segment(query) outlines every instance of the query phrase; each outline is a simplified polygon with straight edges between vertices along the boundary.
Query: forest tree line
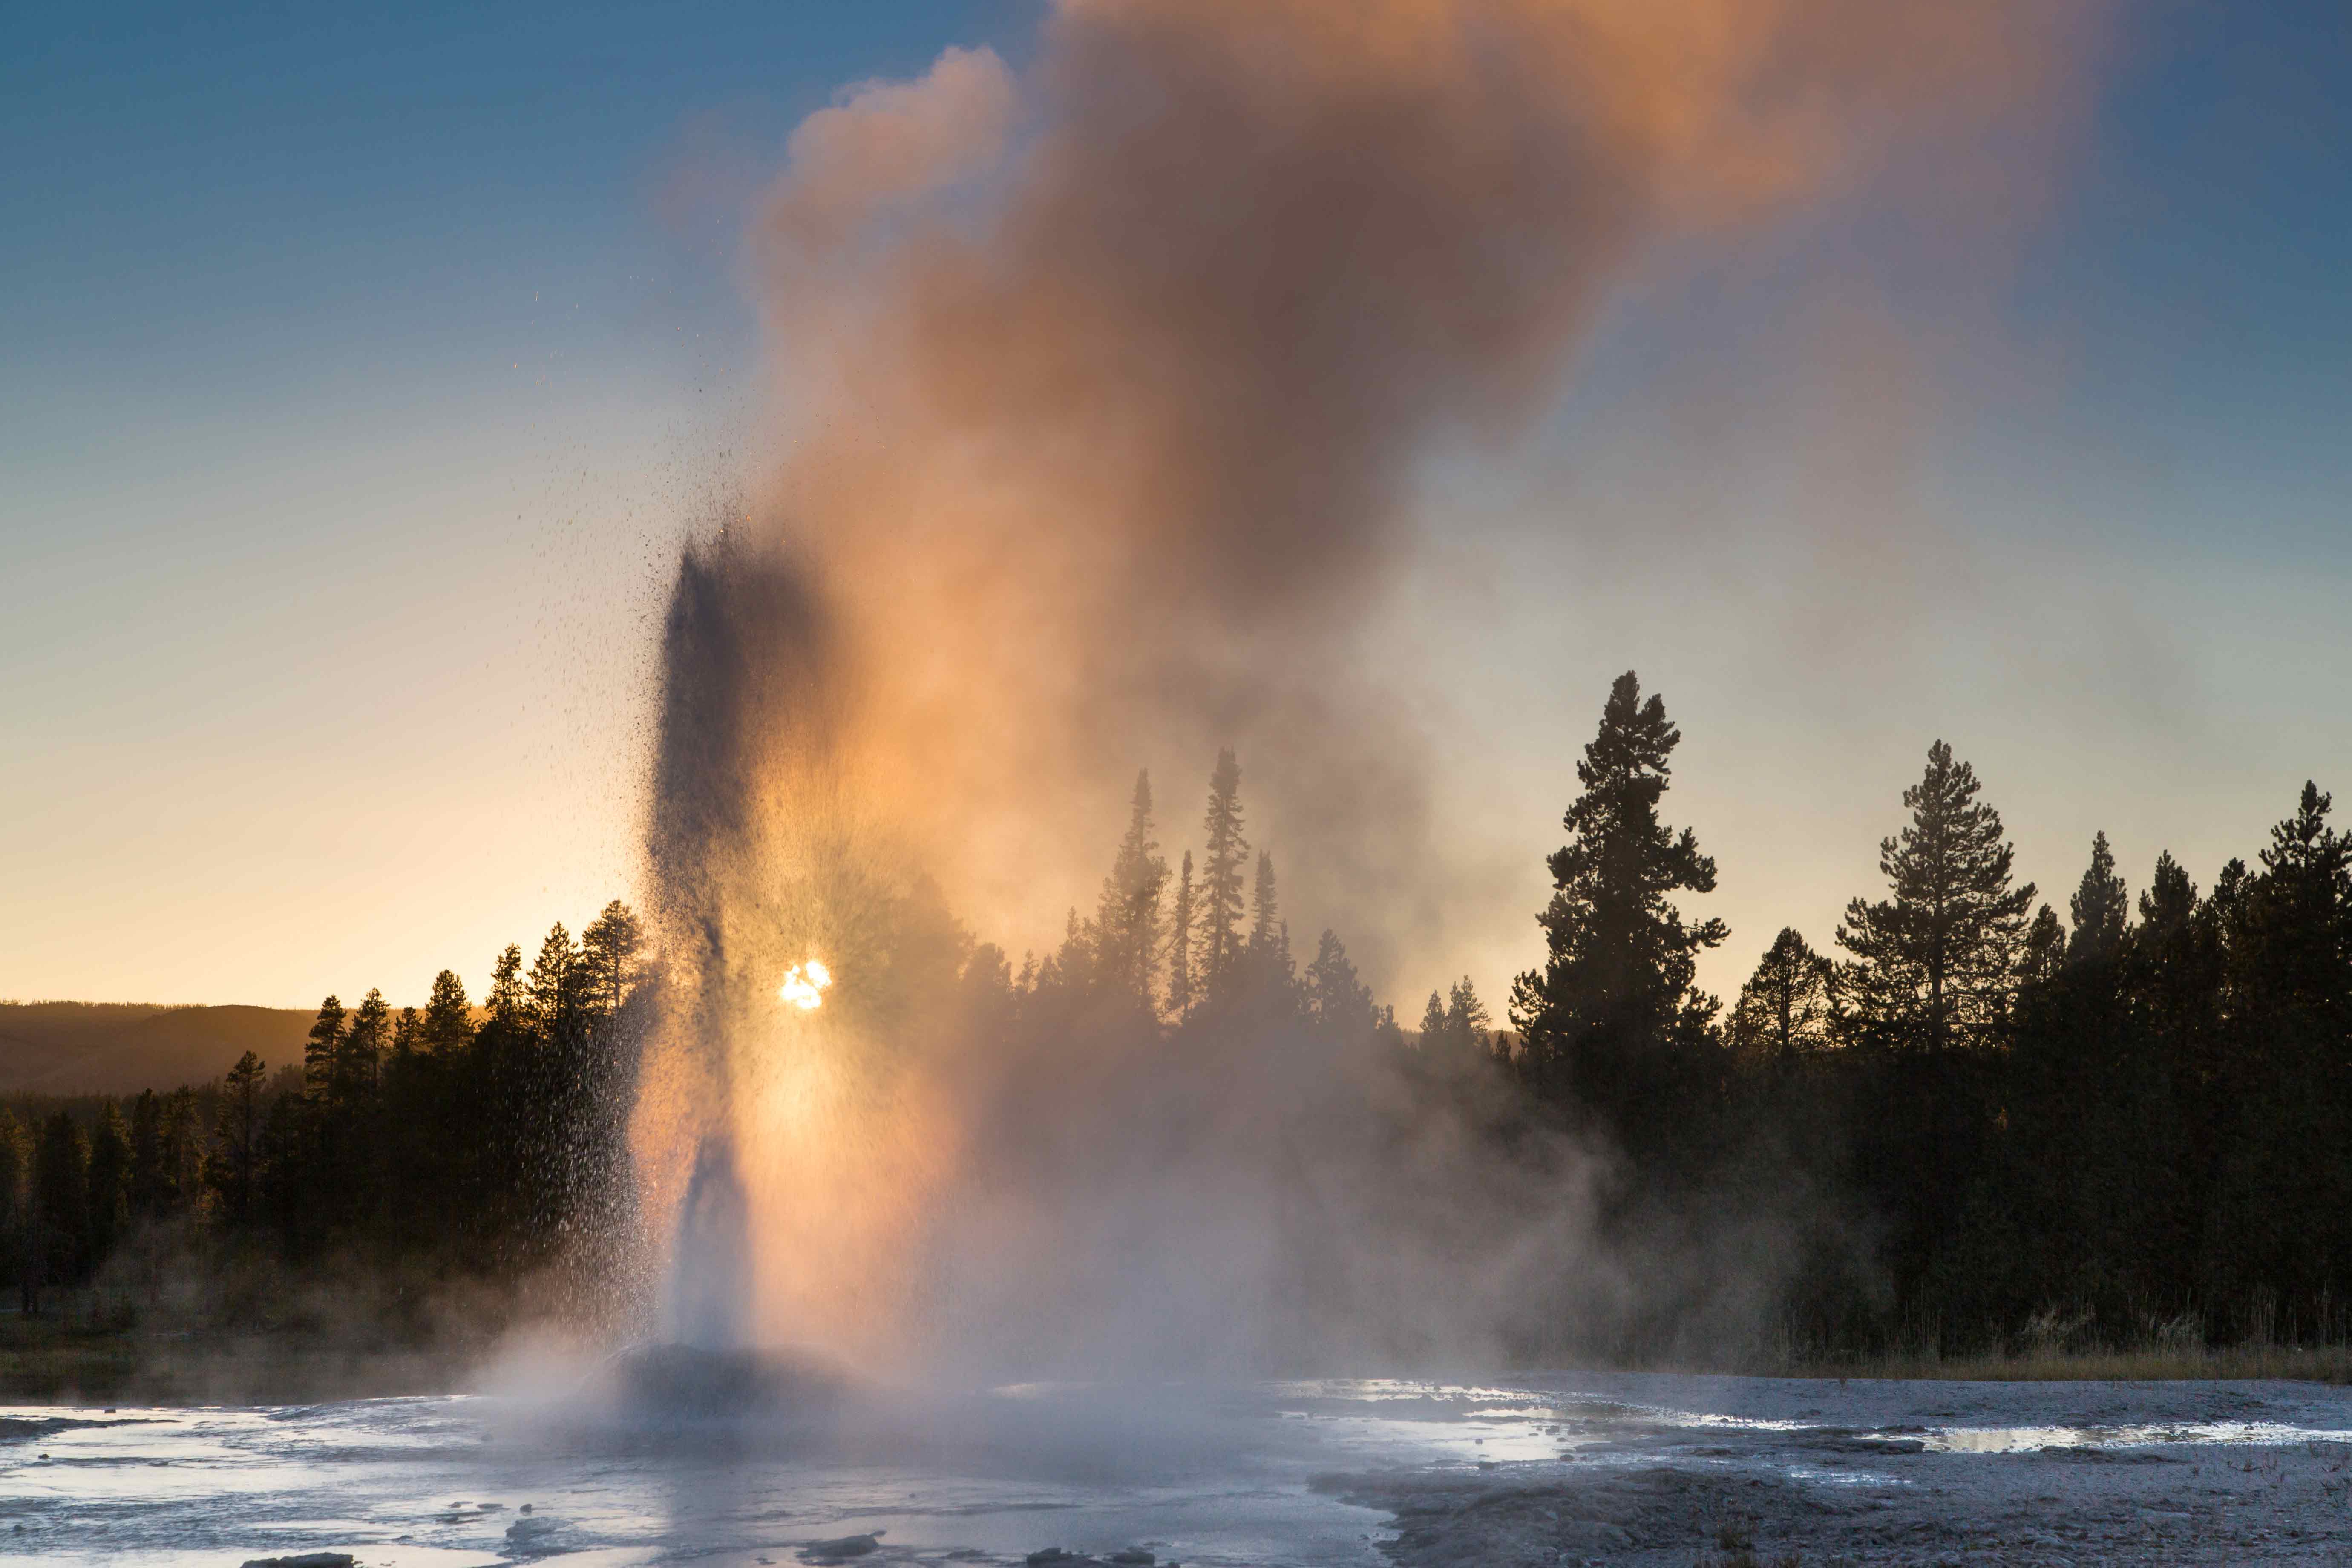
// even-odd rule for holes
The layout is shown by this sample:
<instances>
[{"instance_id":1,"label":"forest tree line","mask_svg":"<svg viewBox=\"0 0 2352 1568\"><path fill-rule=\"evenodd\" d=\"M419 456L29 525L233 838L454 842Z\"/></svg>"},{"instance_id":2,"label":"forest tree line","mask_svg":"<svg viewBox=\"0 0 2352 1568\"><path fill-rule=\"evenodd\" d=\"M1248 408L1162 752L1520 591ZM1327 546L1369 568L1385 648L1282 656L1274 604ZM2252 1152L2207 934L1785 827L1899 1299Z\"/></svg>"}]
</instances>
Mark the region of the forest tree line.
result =
<instances>
[{"instance_id":1,"label":"forest tree line","mask_svg":"<svg viewBox=\"0 0 2352 1568\"><path fill-rule=\"evenodd\" d=\"M1473 1110L1498 1142L1563 1130L1613 1162L1606 1218L1631 1239L1699 1214L1775 1218L1795 1260L1780 1284L1783 1342L1829 1357L1906 1347L1956 1353L2079 1335L2113 1342L2346 1339L2352 1324L2352 842L2330 825L2331 798L2309 782L2252 863L2232 858L2205 890L2166 852L2135 897L2101 832L2061 912L2016 872L2014 848L1971 766L1938 740L1879 853L1884 887L1852 900L1824 949L1783 928L1728 1007L1696 985L1696 959L1729 935L1721 921L1687 919L1675 900L1714 890L1715 861L1661 816L1680 732L1631 671L1614 682L1581 761L1545 910L1546 962L1514 982L1502 1032L1467 977L1428 997L1413 1032L1374 1001L1331 931L1300 965L1280 913L1273 859L1249 851L1234 753L1219 756L1202 823L1203 855L1171 868L1156 848L1149 779L1138 780L1129 828L1091 918L1073 912L1060 951L993 982L1019 1007L1121 1005L1175 1033L1223 1026L1235 1009L1354 1038L1399 1056L1428 1095Z\"/></svg>"},{"instance_id":2,"label":"forest tree line","mask_svg":"<svg viewBox=\"0 0 2352 1568\"><path fill-rule=\"evenodd\" d=\"M2232 858L2204 890L2165 852L2135 900L2101 832L2061 914L2015 871L2013 847L1970 765L1937 741L1879 854L1884 889L1852 900L1825 952L1784 928L1727 1011L1693 984L1694 957L1725 940L1721 922L1686 921L1673 900L1713 889L1715 863L1660 816L1679 732L1630 672L1615 682L1583 761L1547 910L1548 963L1517 981L1509 1010L1519 1037L1498 1065L1548 1114L1594 1130L1624 1153L1629 1212L1762 1187L1805 1195L1786 1309L1795 1339L1832 1354L1901 1345L1953 1353L2080 1334L2112 1342L2344 1339L2352 1289L2352 843L2329 825L2330 797L2308 782L2252 865Z\"/></svg>"},{"instance_id":3,"label":"forest tree line","mask_svg":"<svg viewBox=\"0 0 2352 1568\"><path fill-rule=\"evenodd\" d=\"M37 1313L51 1292L89 1282L133 1233L163 1230L302 1263L337 1255L367 1265L405 1259L493 1278L551 1265L596 1267L625 1229L630 1188L624 1133L634 1064L632 1002L645 975L642 927L628 907L614 900L575 939L558 923L528 969L514 944L496 958L488 994L475 1006L454 971L436 975L425 1007L393 1010L376 989L350 1007L328 995L308 1035L302 1062L272 1069L250 1050L215 1082L127 1098L22 1096L0 1109L0 1279L15 1285L24 1312Z\"/></svg>"},{"instance_id":4,"label":"forest tree line","mask_svg":"<svg viewBox=\"0 0 2352 1568\"><path fill-rule=\"evenodd\" d=\"M1180 1047L1207 1036L1307 1031L1381 1056L1500 1145L1564 1132L1611 1161L1605 1222L1632 1236L1700 1212L1777 1215L1790 1240L1780 1307L1791 1341L1831 1356L1922 1343L1946 1352L1998 1347L2057 1325L2115 1339L2345 1338L2352 1283L2352 844L2329 825L2330 798L2310 784L2252 864L2232 859L2204 890L2166 853L2136 897L2100 834L2062 914L2018 873L2003 824L1969 765L1937 741L1879 853L1885 887L1854 898L1823 947L1784 928L1728 1007L1696 986L1696 959L1728 936L1720 921L1687 919L1676 900L1713 890L1715 862L1662 815L1680 732L1630 671L1613 684L1580 763L1541 925L1547 958L1512 985L1502 1032L1467 977L1429 998L1412 1031L1375 1000L1333 931L1295 954L1271 856L1251 846L1235 755L1221 752L1210 777L1198 857L1161 853L1149 777L1138 777L1128 825L1091 914L1073 910L1059 946L1019 964L932 910L930 973L958 987L968 1026L1045 1033L1141 1028ZM172 1224L299 1259L342 1249L506 1275L554 1264L601 1268L632 1229L625 1125L643 1016L658 1003L659 968L629 910L614 902L575 940L558 925L530 966L509 946L478 1007L446 971L422 1010L326 999L300 1065L272 1075L249 1055L214 1085L0 1117L0 1268L26 1294L88 1279L137 1226Z\"/></svg>"}]
</instances>

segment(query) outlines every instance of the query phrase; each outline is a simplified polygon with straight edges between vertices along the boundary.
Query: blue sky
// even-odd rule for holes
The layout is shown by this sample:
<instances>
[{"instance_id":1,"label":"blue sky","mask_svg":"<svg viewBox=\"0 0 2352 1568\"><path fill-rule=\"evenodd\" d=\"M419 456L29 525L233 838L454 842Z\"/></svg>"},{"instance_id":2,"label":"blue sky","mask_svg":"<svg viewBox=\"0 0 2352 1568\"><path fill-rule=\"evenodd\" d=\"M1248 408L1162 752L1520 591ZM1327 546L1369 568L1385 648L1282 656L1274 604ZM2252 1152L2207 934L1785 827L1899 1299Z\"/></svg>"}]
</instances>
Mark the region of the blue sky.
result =
<instances>
[{"instance_id":1,"label":"blue sky","mask_svg":"<svg viewBox=\"0 0 2352 1568\"><path fill-rule=\"evenodd\" d=\"M950 43L1026 56L1039 5L806 4L768 6L19 8L0 84L0 995L299 1003L373 984L407 1001L445 962L478 984L494 950L625 891L646 626L669 551L750 431L754 334L733 275L740 216L799 118L857 79L915 75ZM2305 775L2352 790L2352 12L2336 0L2125 7L2090 110L2012 243L1957 270L1937 234L1831 213L1758 244L1733 267L1647 268L1628 284L1545 430L1504 463L1449 466L1431 478L1425 573L1400 631L1454 699L1431 721L1483 783L1458 805L1488 852L1534 861L1552 842L1565 774L1611 674L1632 664L1664 690L1691 737L1675 803L1724 858L1736 936L1726 987L1787 918L1822 942L1937 732L1976 758L2046 893L2072 883L2093 826L2108 828L2136 884L2164 844L2207 882L2224 853L2251 853ZM1822 410L1871 392L1803 352L1809 312L1853 305L1821 278L1858 276L1894 353L1931 362L1891 471L1821 456L1852 430ZM1825 485L1863 507L1896 493L1912 521L1884 546L1912 599L1842 634L1838 538L1809 530ZM1471 916L1435 974L1470 967L1492 994L1527 953L1534 883L1517 907ZM1732 421L1720 447L1695 458L1676 446L1693 418ZM1676 531L1715 512L1742 521L1700 546ZM1554 528L1561 506L1615 527Z\"/></svg>"}]
</instances>

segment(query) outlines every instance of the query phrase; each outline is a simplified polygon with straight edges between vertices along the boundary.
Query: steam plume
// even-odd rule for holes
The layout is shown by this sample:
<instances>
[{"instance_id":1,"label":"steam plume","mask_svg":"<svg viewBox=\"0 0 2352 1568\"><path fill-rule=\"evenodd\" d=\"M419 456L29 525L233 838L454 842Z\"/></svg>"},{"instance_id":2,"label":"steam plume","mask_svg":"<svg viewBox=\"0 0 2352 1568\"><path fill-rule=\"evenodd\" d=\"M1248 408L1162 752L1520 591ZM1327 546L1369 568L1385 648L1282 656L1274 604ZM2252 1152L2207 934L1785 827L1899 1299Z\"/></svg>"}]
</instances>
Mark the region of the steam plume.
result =
<instances>
[{"instance_id":1,"label":"steam plume","mask_svg":"<svg viewBox=\"0 0 2352 1568\"><path fill-rule=\"evenodd\" d=\"M688 975L692 1071L740 1099L755 970L799 958L791 929L919 921L919 867L983 934L1036 933L1099 868L1131 769L1160 762L1163 792L1227 742L1252 760L1259 836L1280 851L1297 908L1357 911L1349 938L1376 982L1443 911L1422 746L1403 706L1361 672L1402 563L1418 466L1453 440L1509 438L1546 408L1610 285L1659 236L1725 233L1863 175L1907 138L1965 135L2040 101L2063 81L2074 41L2035 0L1952 5L1865 0L1066 0L1046 20L1035 64L1018 76L990 50L949 49L919 81L864 85L800 125L751 246L785 450L717 554L688 553L669 621L652 857L673 952ZM898 1068L835 1082L825 1114L898 1174L979 1156L970 1077ZM806 1165L769 1181L814 1182L866 1218L881 1198ZM833 1239L880 1252L865 1220L841 1220ZM832 1012L809 1028L854 1033Z\"/></svg>"},{"instance_id":2,"label":"steam plume","mask_svg":"<svg viewBox=\"0 0 2352 1568\"><path fill-rule=\"evenodd\" d=\"M819 562L858 677L859 746L933 829L959 840L950 890L992 931L1051 920L1035 890L1081 886L1063 788L1098 800L1139 761L1198 767L1218 742L1240 744L1304 909L1397 908L1433 879L1421 752L1403 711L1356 674L1398 567L1416 463L1451 437L1508 436L1545 407L1606 289L1653 237L1736 226L1863 174L1905 137L1961 135L2047 95L2067 56L2044 7L2014 0L1964 6L1826 0L1079 0L1052 15L1035 67L1018 79L989 51L949 50L920 81L866 86L803 122L754 234L754 259L792 446L761 509ZM1353 932L1375 979L1386 975L1385 931Z\"/></svg>"}]
</instances>

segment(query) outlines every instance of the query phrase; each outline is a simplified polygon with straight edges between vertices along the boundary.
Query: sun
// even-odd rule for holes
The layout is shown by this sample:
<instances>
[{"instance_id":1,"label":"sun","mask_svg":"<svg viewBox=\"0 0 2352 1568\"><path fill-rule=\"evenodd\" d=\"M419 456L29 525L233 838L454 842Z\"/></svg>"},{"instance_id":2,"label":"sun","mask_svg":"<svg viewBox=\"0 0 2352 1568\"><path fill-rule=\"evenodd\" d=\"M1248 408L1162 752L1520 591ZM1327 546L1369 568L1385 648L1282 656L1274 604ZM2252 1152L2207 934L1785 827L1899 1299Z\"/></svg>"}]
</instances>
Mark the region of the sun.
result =
<instances>
[{"instance_id":1,"label":"sun","mask_svg":"<svg viewBox=\"0 0 2352 1568\"><path fill-rule=\"evenodd\" d=\"M815 1010L823 1005L823 993L833 983L829 971L822 962L814 959L789 970L778 994L781 1000L804 1010Z\"/></svg>"}]
</instances>

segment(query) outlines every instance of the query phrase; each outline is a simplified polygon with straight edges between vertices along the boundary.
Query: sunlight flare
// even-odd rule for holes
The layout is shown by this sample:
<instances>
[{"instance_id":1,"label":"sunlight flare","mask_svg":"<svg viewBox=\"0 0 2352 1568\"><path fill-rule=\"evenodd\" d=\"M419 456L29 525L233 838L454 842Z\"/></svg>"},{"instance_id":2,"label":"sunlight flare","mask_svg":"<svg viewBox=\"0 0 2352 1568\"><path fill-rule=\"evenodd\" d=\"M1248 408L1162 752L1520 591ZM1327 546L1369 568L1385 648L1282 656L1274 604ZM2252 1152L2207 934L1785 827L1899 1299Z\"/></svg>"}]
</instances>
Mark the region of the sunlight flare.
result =
<instances>
[{"instance_id":1,"label":"sunlight flare","mask_svg":"<svg viewBox=\"0 0 2352 1568\"><path fill-rule=\"evenodd\" d=\"M803 965L797 965L789 970L778 994L781 1000L804 1010L814 1010L823 1005L823 992L830 986L832 980L828 968L821 962L812 959Z\"/></svg>"}]
</instances>

